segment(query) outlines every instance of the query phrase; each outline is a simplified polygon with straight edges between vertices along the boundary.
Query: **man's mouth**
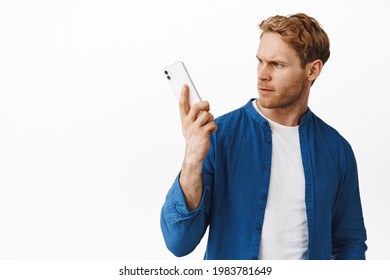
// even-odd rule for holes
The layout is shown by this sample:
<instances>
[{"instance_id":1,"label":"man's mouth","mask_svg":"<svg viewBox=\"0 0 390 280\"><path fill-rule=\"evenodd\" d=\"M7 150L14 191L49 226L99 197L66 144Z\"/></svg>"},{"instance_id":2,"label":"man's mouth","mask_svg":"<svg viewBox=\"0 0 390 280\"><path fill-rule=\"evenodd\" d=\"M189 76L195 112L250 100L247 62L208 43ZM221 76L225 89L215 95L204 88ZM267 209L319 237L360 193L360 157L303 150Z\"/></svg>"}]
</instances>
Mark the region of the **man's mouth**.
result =
<instances>
[{"instance_id":1,"label":"man's mouth","mask_svg":"<svg viewBox=\"0 0 390 280\"><path fill-rule=\"evenodd\" d=\"M261 87L259 88L261 91L268 92L273 91L273 89Z\"/></svg>"}]
</instances>

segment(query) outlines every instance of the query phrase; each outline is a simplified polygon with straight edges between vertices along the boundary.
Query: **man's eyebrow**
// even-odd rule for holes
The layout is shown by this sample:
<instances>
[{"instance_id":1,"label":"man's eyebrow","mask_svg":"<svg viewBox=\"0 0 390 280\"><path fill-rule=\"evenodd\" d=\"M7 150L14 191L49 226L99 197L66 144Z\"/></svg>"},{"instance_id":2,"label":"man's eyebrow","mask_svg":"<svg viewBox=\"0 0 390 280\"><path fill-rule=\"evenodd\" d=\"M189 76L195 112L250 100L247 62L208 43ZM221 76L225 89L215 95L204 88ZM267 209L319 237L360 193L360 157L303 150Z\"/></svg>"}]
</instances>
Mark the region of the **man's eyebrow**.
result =
<instances>
[{"instance_id":1,"label":"man's eyebrow","mask_svg":"<svg viewBox=\"0 0 390 280\"><path fill-rule=\"evenodd\" d=\"M283 64L287 64L287 62L283 60L277 59L264 59L260 58L257 54L256 57L259 60L264 60L269 63L274 63Z\"/></svg>"}]
</instances>

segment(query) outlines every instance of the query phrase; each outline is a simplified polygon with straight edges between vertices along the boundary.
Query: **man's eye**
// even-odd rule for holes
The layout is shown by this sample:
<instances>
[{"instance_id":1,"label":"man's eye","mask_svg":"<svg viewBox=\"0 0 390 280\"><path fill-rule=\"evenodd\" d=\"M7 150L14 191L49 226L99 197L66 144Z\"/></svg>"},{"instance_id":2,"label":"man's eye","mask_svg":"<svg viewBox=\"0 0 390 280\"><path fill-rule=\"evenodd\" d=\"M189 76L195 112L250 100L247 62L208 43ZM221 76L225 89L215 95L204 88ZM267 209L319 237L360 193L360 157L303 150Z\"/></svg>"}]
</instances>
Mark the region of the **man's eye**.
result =
<instances>
[{"instance_id":1,"label":"man's eye","mask_svg":"<svg viewBox=\"0 0 390 280\"><path fill-rule=\"evenodd\" d=\"M283 68L283 65L275 62L274 64L273 62L273 67L279 69Z\"/></svg>"}]
</instances>

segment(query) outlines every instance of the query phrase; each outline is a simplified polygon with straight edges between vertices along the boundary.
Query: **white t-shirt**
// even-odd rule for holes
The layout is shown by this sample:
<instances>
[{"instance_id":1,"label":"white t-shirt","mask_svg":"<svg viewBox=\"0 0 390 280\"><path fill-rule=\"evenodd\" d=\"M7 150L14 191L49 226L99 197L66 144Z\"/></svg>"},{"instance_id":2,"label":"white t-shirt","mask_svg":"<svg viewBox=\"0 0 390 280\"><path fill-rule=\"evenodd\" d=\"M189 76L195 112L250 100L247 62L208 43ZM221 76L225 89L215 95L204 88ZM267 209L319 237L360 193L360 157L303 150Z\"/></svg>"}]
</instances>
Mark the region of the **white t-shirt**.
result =
<instances>
[{"instance_id":1,"label":"white t-shirt","mask_svg":"<svg viewBox=\"0 0 390 280\"><path fill-rule=\"evenodd\" d=\"M282 125L267 119L269 121L272 133L272 157L270 183L260 244L259 259L284 260L307 259L308 241L308 232L305 199L305 180L302 162L299 138L299 126L292 127ZM261 113L256 104L256 99L252 102L256 110L265 118Z\"/></svg>"}]
</instances>

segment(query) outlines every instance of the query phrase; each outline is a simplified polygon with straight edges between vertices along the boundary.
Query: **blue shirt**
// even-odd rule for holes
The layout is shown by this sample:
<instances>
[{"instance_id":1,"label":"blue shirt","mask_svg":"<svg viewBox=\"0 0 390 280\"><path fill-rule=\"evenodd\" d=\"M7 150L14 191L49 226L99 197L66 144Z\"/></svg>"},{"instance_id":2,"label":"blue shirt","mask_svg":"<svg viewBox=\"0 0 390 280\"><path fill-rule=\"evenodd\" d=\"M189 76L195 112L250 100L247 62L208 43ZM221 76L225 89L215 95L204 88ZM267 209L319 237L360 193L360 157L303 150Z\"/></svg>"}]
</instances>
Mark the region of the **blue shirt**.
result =
<instances>
[{"instance_id":1,"label":"blue shirt","mask_svg":"<svg viewBox=\"0 0 390 280\"><path fill-rule=\"evenodd\" d=\"M203 189L200 205L195 209L188 212L185 199L180 186L178 175L167 195L161 213L161 227L167 247L175 256L183 256L192 252L199 243L209 226L209 233L205 259L258 259L259 249L270 178L272 150L272 135L269 123L254 109L251 99L245 106L216 119L218 130L210 136L211 145L208 154L203 163ZM351 146L339 133L316 116L310 110L300 119L299 134L305 181L305 198L309 239L308 244L308 259L365 259L366 243L366 232L363 219L360 197L356 162Z\"/></svg>"}]
</instances>

